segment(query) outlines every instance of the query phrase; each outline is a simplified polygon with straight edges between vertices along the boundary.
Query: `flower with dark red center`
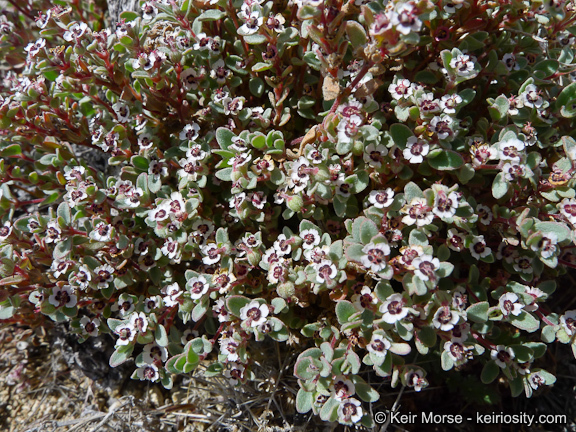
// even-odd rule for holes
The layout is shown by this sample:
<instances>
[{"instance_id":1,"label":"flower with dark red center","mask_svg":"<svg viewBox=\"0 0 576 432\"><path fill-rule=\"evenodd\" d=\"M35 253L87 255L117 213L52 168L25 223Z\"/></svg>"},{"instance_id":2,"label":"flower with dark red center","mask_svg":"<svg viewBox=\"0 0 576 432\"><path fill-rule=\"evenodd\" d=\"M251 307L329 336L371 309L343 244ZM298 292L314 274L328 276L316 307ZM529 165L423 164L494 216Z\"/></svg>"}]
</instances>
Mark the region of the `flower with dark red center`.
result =
<instances>
[{"instance_id":1,"label":"flower with dark red center","mask_svg":"<svg viewBox=\"0 0 576 432\"><path fill-rule=\"evenodd\" d=\"M396 293L389 296L385 302L380 306L379 310L383 315L382 317L385 322L389 324L393 324L396 322L401 320L407 316L408 312L408 308L404 307L404 300L401 294Z\"/></svg>"},{"instance_id":2,"label":"flower with dark red center","mask_svg":"<svg viewBox=\"0 0 576 432\"><path fill-rule=\"evenodd\" d=\"M494 362L499 366L504 369L515 357L514 351L510 348L503 345L498 345L496 348L491 350L491 357Z\"/></svg>"}]
</instances>

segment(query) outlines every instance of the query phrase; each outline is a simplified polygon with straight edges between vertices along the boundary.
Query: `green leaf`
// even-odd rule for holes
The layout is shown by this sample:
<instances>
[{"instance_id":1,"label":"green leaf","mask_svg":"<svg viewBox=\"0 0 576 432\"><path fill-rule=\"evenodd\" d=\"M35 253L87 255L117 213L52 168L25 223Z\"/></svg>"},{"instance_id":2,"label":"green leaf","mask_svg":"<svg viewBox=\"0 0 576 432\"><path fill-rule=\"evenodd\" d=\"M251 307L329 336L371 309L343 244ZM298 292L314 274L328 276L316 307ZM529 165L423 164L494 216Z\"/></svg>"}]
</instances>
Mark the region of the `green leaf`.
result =
<instances>
[{"instance_id":1,"label":"green leaf","mask_svg":"<svg viewBox=\"0 0 576 432\"><path fill-rule=\"evenodd\" d=\"M353 48L355 49L366 44L367 38L366 32L364 28L361 24L356 21L351 20L346 22L346 32L351 43Z\"/></svg>"},{"instance_id":2,"label":"green leaf","mask_svg":"<svg viewBox=\"0 0 576 432\"><path fill-rule=\"evenodd\" d=\"M162 324L158 324L155 330L155 340L157 344L164 347L168 345L168 338L167 333L165 328Z\"/></svg>"},{"instance_id":3,"label":"green leaf","mask_svg":"<svg viewBox=\"0 0 576 432\"><path fill-rule=\"evenodd\" d=\"M500 371L499 367L493 360L489 360L485 365L481 373L481 380L483 384L488 384L494 381L497 377Z\"/></svg>"},{"instance_id":4,"label":"green leaf","mask_svg":"<svg viewBox=\"0 0 576 432\"><path fill-rule=\"evenodd\" d=\"M165 367L167 371L174 374L178 374L182 373L182 369L183 365L186 361L186 359L184 355L180 354L175 356L171 358L166 362Z\"/></svg>"},{"instance_id":5,"label":"green leaf","mask_svg":"<svg viewBox=\"0 0 576 432\"><path fill-rule=\"evenodd\" d=\"M71 214L71 210L67 202L63 202L58 206L57 211L57 216L62 218L64 221L66 225L70 225L72 216Z\"/></svg>"},{"instance_id":6,"label":"green leaf","mask_svg":"<svg viewBox=\"0 0 576 432\"><path fill-rule=\"evenodd\" d=\"M492 187L492 193L495 199L499 199L505 196L508 191L509 185L508 181L505 178L503 172L499 172L496 176L493 182Z\"/></svg>"},{"instance_id":7,"label":"green leaf","mask_svg":"<svg viewBox=\"0 0 576 432\"><path fill-rule=\"evenodd\" d=\"M390 134L394 142L400 149L404 149L406 147L407 139L410 137L414 136L411 129L406 126L402 124L397 123L390 126Z\"/></svg>"},{"instance_id":8,"label":"green leaf","mask_svg":"<svg viewBox=\"0 0 576 432\"><path fill-rule=\"evenodd\" d=\"M296 408L299 413L304 414L310 411L312 407L314 400L314 396L312 392L308 392L300 388L297 394L296 401Z\"/></svg>"},{"instance_id":9,"label":"green leaf","mask_svg":"<svg viewBox=\"0 0 576 432\"><path fill-rule=\"evenodd\" d=\"M72 244L73 240L71 236L65 240L58 243L54 249L53 254L53 258L56 260L62 260L68 257L72 249Z\"/></svg>"},{"instance_id":10,"label":"green leaf","mask_svg":"<svg viewBox=\"0 0 576 432\"><path fill-rule=\"evenodd\" d=\"M199 355L191 348L189 348L187 353L186 355L186 359L187 363L194 365L198 363L199 361Z\"/></svg>"},{"instance_id":11,"label":"green leaf","mask_svg":"<svg viewBox=\"0 0 576 432\"><path fill-rule=\"evenodd\" d=\"M462 156L458 153L451 150L439 149L434 151L430 152L427 159L430 166L435 169L440 170L454 170L459 168L463 166L464 162Z\"/></svg>"},{"instance_id":12,"label":"green leaf","mask_svg":"<svg viewBox=\"0 0 576 432\"><path fill-rule=\"evenodd\" d=\"M320 416L322 420L327 421L335 421L338 416L338 408L340 403L332 395L324 404L320 411Z\"/></svg>"},{"instance_id":13,"label":"green leaf","mask_svg":"<svg viewBox=\"0 0 576 432\"><path fill-rule=\"evenodd\" d=\"M109 360L109 365L114 368L122 364L127 361L130 357L133 351L134 345L125 345L117 348L111 356Z\"/></svg>"},{"instance_id":14,"label":"green leaf","mask_svg":"<svg viewBox=\"0 0 576 432\"><path fill-rule=\"evenodd\" d=\"M375 390L368 384L362 380L362 382L355 382L355 387L356 393L363 401L368 402L376 402L380 397L379 393ZM352 377L357 379L355 381L359 381L357 376Z\"/></svg>"},{"instance_id":15,"label":"green leaf","mask_svg":"<svg viewBox=\"0 0 576 432\"><path fill-rule=\"evenodd\" d=\"M126 21L127 22L133 21L139 17L140 16L137 12L129 11L125 11L120 14L120 18L122 21L122 19Z\"/></svg>"},{"instance_id":16,"label":"green leaf","mask_svg":"<svg viewBox=\"0 0 576 432\"><path fill-rule=\"evenodd\" d=\"M226 128L222 127L221 127L216 130L216 139L219 145L222 149L227 150L229 146L233 144L232 140L235 136L235 134L230 130Z\"/></svg>"},{"instance_id":17,"label":"green leaf","mask_svg":"<svg viewBox=\"0 0 576 432\"><path fill-rule=\"evenodd\" d=\"M569 105L571 110L573 105L576 99L576 83L572 83L564 88L560 93L557 98L555 103L556 107L556 110L561 109Z\"/></svg>"},{"instance_id":18,"label":"green leaf","mask_svg":"<svg viewBox=\"0 0 576 432\"><path fill-rule=\"evenodd\" d=\"M417 333L419 339L425 346L429 347L433 347L436 343L437 337L436 332L433 328L429 326L425 326L420 329Z\"/></svg>"},{"instance_id":19,"label":"green leaf","mask_svg":"<svg viewBox=\"0 0 576 432\"><path fill-rule=\"evenodd\" d=\"M227 298L226 304L227 308L233 315L240 317L240 309L250 303L251 299L243 296L238 295L234 295Z\"/></svg>"},{"instance_id":20,"label":"green leaf","mask_svg":"<svg viewBox=\"0 0 576 432\"><path fill-rule=\"evenodd\" d=\"M225 168L216 172L215 175L217 178L223 181L231 181L231 174L233 170L233 168Z\"/></svg>"},{"instance_id":21,"label":"green leaf","mask_svg":"<svg viewBox=\"0 0 576 432\"><path fill-rule=\"evenodd\" d=\"M548 343L553 343L556 338L556 331L554 327L549 325L547 325L542 329L541 338L543 342Z\"/></svg>"},{"instance_id":22,"label":"green leaf","mask_svg":"<svg viewBox=\"0 0 576 432\"><path fill-rule=\"evenodd\" d=\"M351 302L344 300L340 300L336 305L336 313L338 320L340 324L344 324L349 322L351 317L359 311L354 306Z\"/></svg>"},{"instance_id":23,"label":"green leaf","mask_svg":"<svg viewBox=\"0 0 576 432\"><path fill-rule=\"evenodd\" d=\"M419 186L414 183L415 182L411 182L407 184L406 183L404 190L404 198L407 203L409 203L415 198L423 198L424 196L422 191Z\"/></svg>"},{"instance_id":24,"label":"green leaf","mask_svg":"<svg viewBox=\"0 0 576 432\"><path fill-rule=\"evenodd\" d=\"M252 67L252 71L255 72L262 72L270 69L274 66L273 65L272 63L262 62L258 62Z\"/></svg>"},{"instance_id":25,"label":"green leaf","mask_svg":"<svg viewBox=\"0 0 576 432\"><path fill-rule=\"evenodd\" d=\"M149 160L143 156L135 155L131 157L131 162L134 167L141 171L147 172L149 168Z\"/></svg>"},{"instance_id":26,"label":"green leaf","mask_svg":"<svg viewBox=\"0 0 576 432\"><path fill-rule=\"evenodd\" d=\"M500 95L493 101L492 105L487 108L489 112L491 117L494 121L498 121L502 119L507 117L509 108L510 108L510 104L507 97L503 95Z\"/></svg>"},{"instance_id":27,"label":"green leaf","mask_svg":"<svg viewBox=\"0 0 576 432\"><path fill-rule=\"evenodd\" d=\"M0 151L0 156L5 157L10 157L19 156L23 153L19 144L13 144L6 147Z\"/></svg>"},{"instance_id":28,"label":"green leaf","mask_svg":"<svg viewBox=\"0 0 576 432\"><path fill-rule=\"evenodd\" d=\"M261 97L263 94L265 89L265 85L263 80L257 77L254 77L250 79L249 84L249 88L251 93L256 97Z\"/></svg>"},{"instance_id":29,"label":"green leaf","mask_svg":"<svg viewBox=\"0 0 576 432\"><path fill-rule=\"evenodd\" d=\"M255 45L260 44L267 42L267 37L263 35L259 34L252 34L254 35L250 35L244 36L244 40L249 44Z\"/></svg>"},{"instance_id":30,"label":"green leaf","mask_svg":"<svg viewBox=\"0 0 576 432\"><path fill-rule=\"evenodd\" d=\"M196 18L198 21L214 21L219 20L226 16L226 12L216 9L209 9L205 11L204 11L201 15Z\"/></svg>"},{"instance_id":31,"label":"green leaf","mask_svg":"<svg viewBox=\"0 0 576 432\"><path fill-rule=\"evenodd\" d=\"M479 323L485 323L488 319L488 315L489 303L485 301L483 302L479 302L472 305L466 310L467 316L472 321Z\"/></svg>"},{"instance_id":32,"label":"green leaf","mask_svg":"<svg viewBox=\"0 0 576 432\"><path fill-rule=\"evenodd\" d=\"M551 233L555 234L557 237L557 241L561 242L570 238L571 231L567 226L561 223L549 221L544 221L540 222L536 222L534 226L534 230L540 231L544 234Z\"/></svg>"},{"instance_id":33,"label":"green leaf","mask_svg":"<svg viewBox=\"0 0 576 432\"><path fill-rule=\"evenodd\" d=\"M537 331L540 327L540 322L531 314L524 311L520 311L522 312L517 316L510 316L510 323L519 329L524 330L530 333Z\"/></svg>"}]
</instances>

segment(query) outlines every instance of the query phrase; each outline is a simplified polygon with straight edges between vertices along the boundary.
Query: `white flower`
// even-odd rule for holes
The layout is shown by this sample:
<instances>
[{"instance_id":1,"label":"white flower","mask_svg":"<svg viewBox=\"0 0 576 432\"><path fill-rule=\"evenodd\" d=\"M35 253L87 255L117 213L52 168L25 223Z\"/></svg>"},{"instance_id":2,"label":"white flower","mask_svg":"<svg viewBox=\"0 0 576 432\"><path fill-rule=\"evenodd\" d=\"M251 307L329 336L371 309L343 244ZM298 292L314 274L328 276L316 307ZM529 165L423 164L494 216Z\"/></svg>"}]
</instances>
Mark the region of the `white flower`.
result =
<instances>
[{"instance_id":1,"label":"white flower","mask_svg":"<svg viewBox=\"0 0 576 432\"><path fill-rule=\"evenodd\" d=\"M148 1L144 3L143 3L141 7L141 8L143 15L143 19L147 20L151 20L152 19L158 14L158 10L155 5L153 1Z\"/></svg>"},{"instance_id":2,"label":"white flower","mask_svg":"<svg viewBox=\"0 0 576 432\"><path fill-rule=\"evenodd\" d=\"M412 261L412 265L415 269L414 272L417 277L424 281L428 281L429 280L434 281L436 277L435 271L439 269L440 263L439 259L434 257L430 255L423 255L416 258Z\"/></svg>"},{"instance_id":3,"label":"white flower","mask_svg":"<svg viewBox=\"0 0 576 432\"><path fill-rule=\"evenodd\" d=\"M449 356L457 365L461 365L467 362L472 356L471 349L464 346L461 341L452 339L452 341L448 341L444 343L443 349L447 352Z\"/></svg>"},{"instance_id":4,"label":"white flower","mask_svg":"<svg viewBox=\"0 0 576 432\"><path fill-rule=\"evenodd\" d=\"M228 365L229 369L225 370L223 374L228 380L231 385L236 385L244 379L244 374L245 368L242 364L234 362L230 362Z\"/></svg>"},{"instance_id":5,"label":"white flower","mask_svg":"<svg viewBox=\"0 0 576 432\"><path fill-rule=\"evenodd\" d=\"M97 241L106 242L111 240L112 236L112 226L103 222L99 222L96 226L93 231L90 232L90 238L91 238Z\"/></svg>"},{"instance_id":6,"label":"white flower","mask_svg":"<svg viewBox=\"0 0 576 432\"><path fill-rule=\"evenodd\" d=\"M499 306L504 316L507 317L511 314L517 317L521 313L524 306L520 303L518 303L518 296L514 293L505 293L500 297L499 302Z\"/></svg>"},{"instance_id":7,"label":"white flower","mask_svg":"<svg viewBox=\"0 0 576 432\"><path fill-rule=\"evenodd\" d=\"M546 382L545 380L539 372L535 372L531 374L530 374L528 378L528 381L532 389L537 390L540 386L545 384Z\"/></svg>"},{"instance_id":8,"label":"white flower","mask_svg":"<svg viewBox=\"0 0 576 432\"><path fill-rule=\"evenodd\" d=\"M479 259L484 258L488 256L492 253L492 250L487 246L483 235L478 236L474 236L470 245L469 250L471 254L474 258Z\"/></svg>"},{"instance_id":9,"label":"white flower","mask_svg":"<svg viewBox=\"0 0 576 432\"><path fill-rule=\"evenodd\" d=\"M0 227L0 241L4 241L5 240L9 237L12 232L12 225L10 221L6 221L3 226Z\"/></svg>"},{"instance_id":10,"label":"white flower","mask_svg":"<svg viewBox=\"0 0 576 432\"><path fill-rule=\"evenodd\" d=\"M193 122L193 123L185 125L183 129L179 134L179 139L182 140L193 141L197 139L199 135L200 127L197 123Z\"/></svg>"},{"instance_id":11,"label":"white flower","mask_svg":"<svg viewBox=\"0 0 576 432\"><path fill-rule=\"evenodd\" d=\"M411 163L422 163L424 158L429 152L429 145L428 143L413 136L407 139L406 147L403 151L403 155L406 160Z\"/></svg>"},{"instance_id":12,"label":"white flower","mask_svg":"<svg viewBox=\"0 0 576 432\"><path fill-rule=\"evenodd\" d=\"M134 299L129 295L123 292L119 297L117 302L111 306L112 311L119 311L121 316L125 317L131 314L135 310Z\"/></svg>"},{"instance_id":13,"label":"white flower","mask_svg":"<svg viewBox=\"0 0 576 432\"><path fill-rule=\"evenodd\" d=\"M82 326L83 332L83 333L88 335L91 336L98 336L99 332L100 321L98 318L94 318L90 319L89 317L85 316L83 317L82 317L80 321L80 325Z\"/></svg>"},{"instance_id":14,"label":"white flower","mask_svg":"<svg viewBox=\"0 0 576 432\"><path fill-rule=\"evenodd\" d=\"M417 197L412 199L410 203L403 207L401 210L401 212L407 215L402 218L403 223L410 226L415 224L419 227L427 225L433 222L434 214L431 210L432 210L427 204L426 199Z\"/></svg>"},{"instance_id":15,"label":"white flower","mask_svg":"<svg viewBox=\"0 0 576 432\"><path fill-rule=\"evenodd\" d=\"M408 99L412 95L413 91L410 81L406 79L400 79L395 83L389 84L388 90L394 99L398 100L401 99Z\"/></svg>"},{"instance_id":16,"label":"white flower","mask_svg":"<svg viewBox=\"0 0 576 432\"><path fill-rule=\"evenodd\" d=\"M441 116L435 116L430 122L427 129L431 132L436 133L439 139L443 140L453 136L452 126L453 120L450 116L446 114L442 114Z\"/></svg>"},{"instance_id":17,"label":"white flower","mask_svg":"<svg viewBox=\"0 0 576 432\"><path fill-rule=\"evenodd\" d=\"M220 261L222 252L215 243L211 243L201 248L202 253L205 255L202 259L202 262L207 265L215 264Z\"/></svg>"},{"instance_id":18,"label":"white flower","mask_svg":"<svg viewBox=\"0 0 576 432\"><path fill-rule=\"evenodd\" d=\"M525 106L532 108L540 108L543 104L544 100L540 95L538 90L536 86L530 83L525 89L525 90L520 96Z\"/></svg>"},{"instance_id":19,"label":"white flower","mask_svg":"<svg viewBox=\"0 0 576 432\"><path fill-rule=\"evenodd\" d=\"M533 267L533 259L525 255L523 255L515 258L513 263L513 267L517 272L525 274L532 274L534 270Z\"/></svg>"},{"instance_id":20,"label":"white flower","mask_svg":"<svg viewBox=\"0 0 576 432\"><path fill-rule=\"evenodd\" d=\"M207 281L203 275L198 277L193 277L187 282L186 286L190 294L191 299L197 300L203 297L208 291L209 285Z\"/></svg>"},{"instance_id":21,"label":"white flower","mask_svg":"<svg viewBox=\"0 0 576 432\"><path fill-rule=\"evenodd\" d=\"M576 199L572 198L564 198L557 206L559 207L560 213L566 217L571 224L576 225Z\"/></svg>"},{"instance_id":22,"label":"white flower","mask_svg":"<svg viewBox=\"0 0 576 432\"><path fill-rule=\"evenodd\" d=\"M368 164L373 167L378 168L382 166L383 161L384 157L388 154L388 148L381 144L376 144L372 143L366 146L364 150L363 157L364 162Z\"/></svg>"},{"instance_id":23,"label":"white flower","mask_svg":"<svg viewBox=\"0 0 576 432\"><path fill-rule=\"evenodd\" d=\"M183 293L179 286L177 282L168 285L161 290L166 295L163 299L165 306L171 307L179 304L178 299Z\"/></svg>"},{"instance_id":24,"label":"white flower","mask_svg":"<svg viewBox=\"0 0 576 432\"><path fill-rule=\"evenodd\" d=\"M389 296L385 302L381 305L379 309L381 313L383 313L382 317L385 322L389 324L393 324L396 322L401 320L407 316L408 312L408 308L404 307L404 300L401 294L396 293Z\"/></svg>"},{"instance_id":25,"label":"white flower","mask_svg":"<svg viewBox=\"0 0 576 432\"><path fill-rule=\"evenodd\" d=\"M115 334L119 336L119 338L116 342L117 346L127 345L133 340L137 333L136 329L130 324L122 324L117 327L114 331Z\"/></svg>"},{"instance_id":26,"label":"white flower","mask_svg":"<svg viewBox=\"0 0 576 432\"><path fill-rule=\"evenodd\" d=\"M239 358L237 351L239 347L239 342L232 338L223 338L220 342L220 350L222 354L226 355L229 362L233 362L238 360Z\"/></svg>"},{"instance_id":27,"label":"white flower","mask_svg":"<svg viewBox=\"0 0 576 432\"><path fill-rule=\"evenodd\" d=\"M173 239L171 238L167 238L164 243L163 247L161 248L161 252L170 259L173 260L179 260L180 252L179 243Z\"/></svg>"},{"instance_id":28,"label":"white flower","mask_svg":"<svg viewBox=\"0 0 576 432\"><path fill-rule=\"evenodd\" d=\"M450 67L455 70L456 74L464 77L468 77L474 74L474 61L469 55L462 54L458 55L450 61Z\"/></svg>"},{"instance_id":29,"label":"white flower","mask_svg":"<svg viewBox=\"0 0 576 432\"><path fill-rule=\"evenodd\" d=\"M71 181L77 180L78 181L82 180L83 176L85 172L85 168L82 166L68 166L64 167L64 176L66 180Z\"/></svg>"},{"instance_id":30,"label":"white flower","mask_svg":"<svg viewBox=\"0 0 576 432\"><path fill-rule=\"evenodd\" d=\"M120 123L124 123L128 121L130 116L130 110L127 104L123 102L116 102L112 107L117 115L117 119Z\"/></svg>"},{"instance_id":31,"label":"white flower","mask_svg":"<svg viewBox=\"0 0 576 432\"><path fill-rule=\"evenodd\" d=\"M396 10L396 14L392 15L391 20L392 24L395 26L396 30L404 35L408 35L412 32L416 32L420 31L422 25L422 21L418 17L415 8L412 4L406 3L400 3L400 5Z\"/></svg>"},{"instance_id":32,"label":"white flower","mask_svg":"<svg viewBox=\"0 0 576 432\"><path fill-rule=\"evenodd\" d=\"M447 195L444 190L440 190L436 192L433 211L436 215L441 218L450 218L454 216L456 212L459 205L458 202L458 196L454 191Z\"/></svg>"},{"instance_id":33,"label":"white flower","mask_svg":"<svg viewBox=\"0 0 576 432\"><path fill-rule=\"evenodd\" d=\"M64 34L63 37L65 40L69 42L73 40L73 39L77 39L81 38L88 29L88 28L87 24L83 22L79 23L78 22L74 22Z\"/></svg>"},{"instance_id":34,"label":"white flower","mask_svg":"<svg viewBox=\"0 0 576 432\"><path fill-rule=\"evenodd\" d=\"M449 331L453 329L460 319L460 315L455 311L451 310L449 306L441 306L436 312L433 318L432 322L435 328L444 331Z\"/></svg>"},{"instance_id":35,"label":"white flower","mask_svg":"<svg viewBox=\"0 0 576 432\"><path fill-rule=\"evenodd\" d=\"M144 362L151 364L158 360L162 362L166 361L168 357L168 352L166 348L161 346L154 342L145 345L142 353Z\"/></svg>"},{"instance_id":36,"label":"white flower","mask_svg":"<svg viewBox=\"0 0 576 432\"><path fill-rule=\"evenodd\" d=\"M560 317L560 324L567 334L570 336L574 335L576 331L576 310L565 311L565 314Z\"/></svg>"},{"instance_id":37,"label":"white flower","mask_svg":"<svg viewBox=\"0 0 576 432\"><path fill-rule=\"evenodd\" d=\"M68 260L62 261L58 260L54 260L51 265L51 269L55 278L59 278L61 275L65 274L73 263L73 262ZM0 228L1 232L2 228Z\"/></svg>"},{"instance_id":38,"label":"white flower","mask_svg":"<svg viewBox=\"0 0 576 432\"><path fill-rule=\"evenodd\" d=\"M95 279L94 279L97 284L98 288L107 288L110 282L113 280L114 268L107 264L99 266L94 269Z\"/></svg>"},{"instance_id":39,"label":"white flower","mask_svg":"<svg viewBox=\"0 0 576 432\"><path fill-rule=\"evenodd\" d=\"M502 61L508 70L508 71L515 70L519 70L520 68L519 64L517 63L515 55L511 53L507 53L503 55Z\"/></svg>"},{"instance_id":40,"label":"white flower","mask_svg":"<svg viewBox=\"0 0 576 432\"><path fill-rule=\"evenodd\" d=\"M245 322L247 326L253 327L257 327L262 324L266 321L269 314L269 307L265 304L261 304L256 301L251 301L250 303L240 309L240 318Z\"/></svg>"},{"instance_id":41,"label":"white flower","mask_svg":"<svg viewBox=\"0 0 576 432\"><path fill-rule=\"evenodd\" d=\"M407 387L413 387L415 391L420 392L424 387L428 386L428 381L424 377L424 373L421 369L416 370L410 369L404 375Z\"/></svg>"},{"instance_id":42,"label":"white flower","mask_svg":"<svg viewBox=\"0 0 576 432\"><path fill-rule=\"evenodd\" d=\"M353 382L342 375L335 377L333 383L329 386L332 391L336 400L341 401L355 394L355 386Z\"/></svg>"},{"instance_id":43,"label":"white flower","mask_svg":"<svg viewBox=\"0 0 576 432\"><path fill-rule=\"evenodd\" d=\"M382 335L374 332L372 338L370 342L366 347L369 352L378 357L385 357L391 345L390 341Z\"/></svg>"},{"instance_id":44,"label":"white flower","mask_svg":"<svg viewBox=\"0 0 576 432\"><path fill-rule=\"evenodd\" d=\"M313 266L316 271L316 283L322 283L329 282L335 278L337 274L337 269L335 265L331 261L327 260L323 260L317 264L313 264Z\"/></svg>"},{"instance_id":45,"label":"white flower","mask_svg":"<svg viewBox=\"0 0 576 432\"><path fill-rule=\"evenodd\" d=\"M462 99L459 95L455 93L456 94L445 95L441 97L440 105L444 113L449 114L454 114L458 105L462 103Z\"/></svg>"},{"instance_id":46,"label":"white flower","mask_svg":"<svg viewBox=\"0 0 576 432\"><path fill-rule=\"evenodd\" d=\"M440 106L440 101L434 98L434 93L425 93L415 100L418 105L422 116L425 116L439 112L443 109Z\"/></svg>"},{"instance_id":47,"label":"white flower","mask_svg":"<svg viewBox=\"0 0 576 432\"><path fill-rule=\"evenodd\" d=\"M231 319L230 315L225 306L225 302L223 298L218 298L220 299L217 299L213 307L212 308L214 314L218 317L218 321L221 323L230 321Z\"/></svg>"},{"instance_id":48,"label":"white flower","mask_svg":"<svg viewBox=\"0 0 576 432\"><path fill-rule=\"evenodd\" d=\"M202 148L200 144L194 144L187 150L186 154L186 158L189 160L194 162L203 160L206 156L207 154Z\"/></svg>"},{"instance_id":49,"label":"white flower","mask_svg":"<svg viewBox=\"0 0 576 432\"><path fill-rule=\"evenodd\" d=\"M50 221L47 225L46 232L46 236L44 240L47 243L55 243L59 241L60 241L61 236L61 232L62 232L58 225L56 221Z\"/></svg>"},{"instance_id":50,"label":"white flower","mask_svg":"<svg viewBox=\"0 0 576 432\"><path fill-rule=\"evenodd\" d=\"M232 74L225 66L224 60L220 58L220 59L215 62L212 66L210 73L211 78L216 79L217 83L221 85L225 83L227 78Z\"/></svg>"},{"instance_id":51,"label":"white flower","mask_svg":"<svg viewBox=\"0 0 576 432\"><path fill-rule=\"evenodd\" d=\"M346 424L358 423L361 419L363 415L363 410L362 410L360 401L353 398L349 398L347 399L343 399L340 403L337 410L338 418L339 422Z\"/></svg>"},{"instance_id":52,"label":"white flower","mask_svg":"<svg viewBox=\"0 0 576 432\"><path fill-rule=\"evenodd\" d=\"M181 73L180 78L185 89L188 90L193 89L193 90L197 89L198 85L197 83L199 75L195 69L190 68L186 69Z\"/></svg>"},{"instance_id":53,"label":"white flower","mask_svg":"<svg viewBox=\"0 0 576 432\"><path fill-rule=\"evenodd\" d=\"M387 242L373 243L371 242L363 247L362 251L365 255L361 256L361 262L364 267L376 273L377 273L383 270L387 267L387 263L386 258L390 253L390 248Z\"/></svg>"},{"instance_id":54,"label":"white flower","mask_svg":"<svg viewBox=\"0 0 576 432\"><path fill-rule=\"evenodd\" d=\"M57 307L65 307L70 308L74 307L77 303L77 297L72 286L68 285L64 285L63 287L54 287L53 294L49 296L49 303Z\"/></svg>"},{"instance_id":55,"label":"white flower","mask_svg":"<svg viewBox=\"0 0 576 432\"><path fill-rule=\"evenodd\" d=\"M154 382L160 378L159 374L158 367L153 364L145 364L138 368L136 372L137 375L140 380L146 380Z\"/></svg>"},{"instance_id":56,"label":"white flower","mask_svg":"<svg viewBox=\"0 0 576 432\"><path fill-rule=\"evenodd\" d=\"M71 281L77 283L81 289L86 289L91 281L92 277L91 273L89 269L86 265L81 265L75 273L71 279Z\"/></svg>"},{"instance_id":57,"label":"white flower","mask_svg":"<svg viewBox=\"0 0 576 432\"><path fill-rule=\"evenodd\" d=\"M283 256L288 255L292 252L291 245L292 242L289 242L284 234L280 234L277 238L278 239L274 242L273 246L279 256Z\"/></svg>"},{"instance_id":58,"label":"white flower","mask_svg":"<svg viewBox=\"0 0 576 432\"><path fill-rule=\"evenodd\" d=\"M498 143L499 153L499 159L504 160L519 162L523 156L523 152L525 148L525 143L517 138L512 138L508 140Z\"/></svg>"},{"instance_id":59,"label":"white flower","mask_svg":"<svg viewBox=\"0 0 576 432\"><path fill-rule=\"evenodd\" d=\"M238 34L244 36L251 35L257 32L262 25L264 20L257 11L252 11L246 19L244 24L238 28Z\"/></svg>"},{"instance_id":60,"label":"white flower","mask_svg":"<svg viewBox=\"0 0 576 432\"><path fill-rule=\"evenodd\" d=\"M363 122L361 116L354 115L350 117L342 117L339 122L337 128L338 133L337 137L339 142L344 143L349 143L353 141L355 137L359 134L360 130L359 128Z\"/></svg>"},{"instance_id":61,"label":"white flower","mask_svg":"<svg viewBox=\"0 0 576 432\"><path fill-rule=\"evenodd\" d=\"M507 348L503 345L498 345L496 348L491 350L491 357L495 362L499 366L504 369L506 368L508 363L512 361L515 357L514 351L510 347Z\"/></svg>"},{"instance_id":62,"label":"white flower","mask_svg":"<svg viewBox=\"0 0 576 432\"><path fill-rule=\"evenodd\" d=\"M383 190L375 190L371 191L369 196L368 201L376 207L380 209L388 207L393 203L394 199L394 191L390 188Z\"/></svg>"},{"instance_id":63,"label":"white flower","mask_svg":"<svg viewBox=\"0 0 576 432\"><path fill-rule=\"evenodd\" d=\"M304 230L300 233L300 237L303 241L302 248L306 250L312 249L319 244L321 240L320 235L315 229L307 229L309 230Z\"/></svg>"},{"instance_id":64,"label":"white flower","mask_svg":"<svg viewBox=\"0 0 576 432\"><path fill-rule=\"evenodd\" d=\"M147 329L148 325L148 319L145 313L143 312L135 312L130 315L129 323L140 333L145 333Z\"/></svg>"},{"instance_id":65,"label":"white flower","mask_svg":"<svg viewBox=\"0 0 576 432\"><path fill-rule=\"evenodd\" d=\"M487 206L482 204L478 204L476 208L476 212L478 216L478 220L484 225L489 225L493 219L493 215L491 209Z\"/></svg>"}]
</instances>

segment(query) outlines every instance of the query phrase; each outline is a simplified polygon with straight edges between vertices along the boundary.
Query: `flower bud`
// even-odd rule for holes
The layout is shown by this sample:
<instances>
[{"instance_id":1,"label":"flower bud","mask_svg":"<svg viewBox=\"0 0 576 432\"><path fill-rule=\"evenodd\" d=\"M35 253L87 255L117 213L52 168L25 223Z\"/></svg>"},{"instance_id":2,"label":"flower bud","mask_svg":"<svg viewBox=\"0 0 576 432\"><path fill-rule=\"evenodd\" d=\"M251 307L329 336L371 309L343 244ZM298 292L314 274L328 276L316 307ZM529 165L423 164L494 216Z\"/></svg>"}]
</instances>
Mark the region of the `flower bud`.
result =
<instances>
[{"instance_id":1,"label":"flower bud","mask_svg":"<svg viewBox=\"0 0 576 432\"><path fill-rule=\"evenodd\" d=\"M287 299L291 297L295 294L295 287L293 283L288 281L289 282L285 282L278 284L277 288L277 292L279 296L285 299Z\"/></svg>"}]
</instances>

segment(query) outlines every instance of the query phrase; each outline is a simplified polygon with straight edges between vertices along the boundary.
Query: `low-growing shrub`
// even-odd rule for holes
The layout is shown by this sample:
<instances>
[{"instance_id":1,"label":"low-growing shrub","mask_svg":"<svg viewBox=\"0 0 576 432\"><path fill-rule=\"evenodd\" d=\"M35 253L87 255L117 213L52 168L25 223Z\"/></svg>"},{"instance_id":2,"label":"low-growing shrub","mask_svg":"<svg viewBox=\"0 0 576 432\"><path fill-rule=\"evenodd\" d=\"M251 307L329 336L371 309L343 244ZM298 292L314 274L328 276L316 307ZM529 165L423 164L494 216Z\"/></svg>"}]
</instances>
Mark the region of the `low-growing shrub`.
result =
<instances>
[{"instance_id":1,"label":"low-growing shrub","mask_svg":"<svg viewBox=\"0 0 576 432\"><path fill-rule=\"evenodd\" d=\"M574 53L574 4L566 1L436 1L292 0L285 2L254 0L167 0L142 2L140 12L124 12L115 30L107 29L101 4L85 0L15 1L0 17L0 55L6 60L0 98L1 318L6 322L41 327L48 319L67 323L81 340L109 332L117 339L111 366L135 359L134 378L172 385L172 374L190 373L203 360L207 375L222 374L238 385L253 377L251 354L267 338L301 348L293 370L301 385L295 403L301 413L312 411L325 420L372 425L368 404L381 396L359 374L371 370L391 384L421 390L431 381L440 386L443 371L474 365L485 385L504 377L513 395L527 394L556 381L541 360L554 340L576 347L576 310L551 311L546 303L556 289L557 278L576 266L575 245L576 91ZM105 171L88 165L84 150L107 155Z\"/></svg>"}]
</instances>

